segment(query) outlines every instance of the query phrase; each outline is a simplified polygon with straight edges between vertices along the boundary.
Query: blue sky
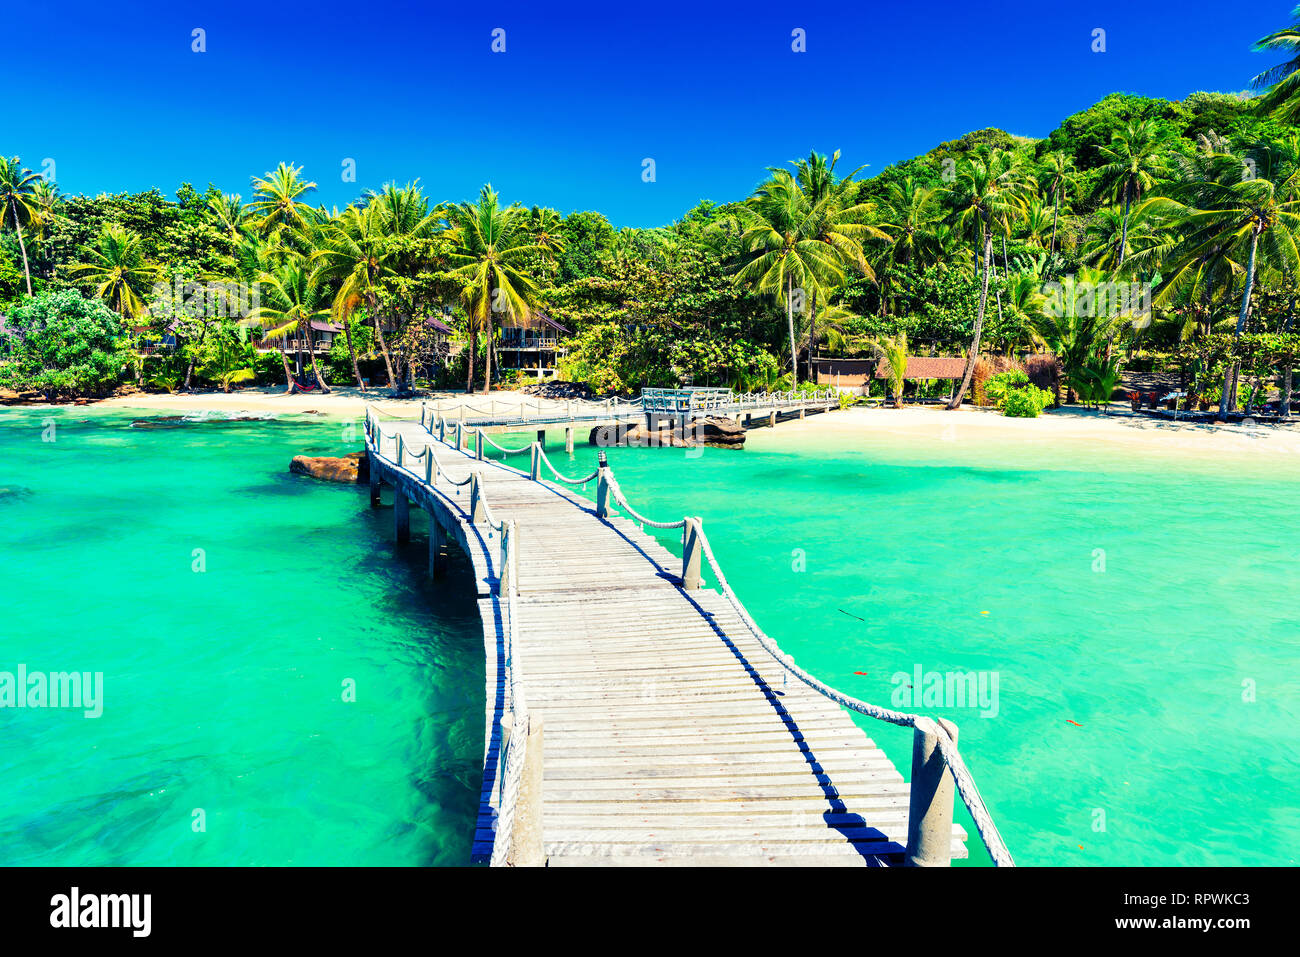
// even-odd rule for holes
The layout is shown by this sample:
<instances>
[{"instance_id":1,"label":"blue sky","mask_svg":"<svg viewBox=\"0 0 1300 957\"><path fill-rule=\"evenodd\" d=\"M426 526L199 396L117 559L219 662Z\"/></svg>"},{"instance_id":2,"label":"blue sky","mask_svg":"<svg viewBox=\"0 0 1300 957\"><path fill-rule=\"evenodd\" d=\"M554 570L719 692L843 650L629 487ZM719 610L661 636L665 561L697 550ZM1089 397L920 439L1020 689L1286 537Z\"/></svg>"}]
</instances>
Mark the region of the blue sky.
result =
<instances>
[{"instance_id":1,"label":"blue sky","mask_svg":"<svg viewBox=\"0 0 1300 957\"><path fill-rule=\"evenodd\" d=\"M469 199L489 180L508 201L601 211L619 226L653 226L673 221L701 199L725 201L744 197L771 166L817 151L842 150L847 168L870 163L866 175L974 129L995 125L1020 135L1045 136L1067 115L1116 90L1177 99L1199 89L1236 91L1277 58L1249 51L1254 40L1290 22L1290 3L1090 2L763 3L447 4L325 0L309 3L51 1L30 9L20 43L7 43L0 70L12 97L0 133L0 150L36 169L49 157L65 193L158 189L171 196L182 180L250 195L249 179L286 159L319 184L318 202L341 206L367 188L419 178L434 199ZM1094 28L1106 30L1106 53L1090 51ZM191 52L193 29L206 30L206 53ZM493 29L505 29L505 53L491 52ZM806 31L806 53L790 49L795 28ZM356 183L341 177L345 158L356 163ZM655 182L641 178L645 158L655 160Z\"/></svg>"}]
</instances>

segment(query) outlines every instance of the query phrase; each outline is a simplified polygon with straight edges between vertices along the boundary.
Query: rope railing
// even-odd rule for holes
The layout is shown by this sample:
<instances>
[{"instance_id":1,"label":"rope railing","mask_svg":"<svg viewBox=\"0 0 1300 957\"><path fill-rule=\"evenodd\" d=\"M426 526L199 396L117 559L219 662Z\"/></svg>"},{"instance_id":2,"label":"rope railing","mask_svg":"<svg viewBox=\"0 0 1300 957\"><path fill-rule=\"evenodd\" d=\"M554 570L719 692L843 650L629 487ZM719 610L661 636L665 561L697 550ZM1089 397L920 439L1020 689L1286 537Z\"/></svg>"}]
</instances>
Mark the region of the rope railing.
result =
<instances>
[{"instance_id":1,"label":"rope railing","mask_svg":"<svg viewBox=\"0 0 1300 957\"><path fill-rule=\"evenodd\" d=\"M937 736L937 746L945 765L987 851L996 866L1015 866L1014 861L951 734L943 724L919 715L892 710L860 700L837 690L796 665L792 656L784 653L777 643L766 634L748 612L730 585L713 551L700 521L687 518L675 523L658 523L641 516L629 504L611 470L606 465L602 478L615 502L631 516L644 524L657 528L684 528L689 524L703 556L716 579L719 592L726 598L746 627L769 655L792 675L812 689L849 710L895 725L918 728L918 722L924 723L924 731ZM684 566L690 559L684 555Z\"/></svg>"},{"instance_id":2,"label":"rope railing","mask_svg":"<svg viewBox=\"0 0 1300 957\"><path fill-rule=\"evenodd\" d=\"M561 474L550 461L540 443L534 443L541 461L546 464L555 477L555 478L564 483L572 485L585 485L599 477L600 470L598 469L589 475L581 478L576 479L567 477Z\"/></svg>"}]
</instances>

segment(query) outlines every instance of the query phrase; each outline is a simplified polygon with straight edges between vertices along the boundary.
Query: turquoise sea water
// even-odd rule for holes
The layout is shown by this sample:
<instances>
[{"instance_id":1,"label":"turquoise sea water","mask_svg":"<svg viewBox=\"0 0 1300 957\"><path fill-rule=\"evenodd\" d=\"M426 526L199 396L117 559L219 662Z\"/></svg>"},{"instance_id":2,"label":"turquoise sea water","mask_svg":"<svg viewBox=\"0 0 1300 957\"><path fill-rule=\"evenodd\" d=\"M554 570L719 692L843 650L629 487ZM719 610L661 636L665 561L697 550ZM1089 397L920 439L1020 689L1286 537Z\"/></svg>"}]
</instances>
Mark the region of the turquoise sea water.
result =
<instances>
[{"instance_id":1,"label":"turquoise sea water","mask_svg":"<svg viewBox=\"0 0 1300 957\"><path fill-rule=\"evenodd\" d=\"M0 709L0 777L7 783L0 811L0 863L43 865L467 864L481 773L483 738L483 647L474 606L454 572L445 584L425 585L422 549L393 546L391 509L371 511L364 491L288 475L288 461L296 453L336 454L359 447L338 425L314 421L209 423L157 429L130 428L132 414L98 412L0 410L0 584L4 609L0 640L0 671L96 671L104 673L103 715L89 720L80 711ZM347 679L355 683L355 703L343 701Z\"/></svg>"},{"instance_id":2,"label":"turquoise sea water","mask_svg":"<svg viewBox=\"0 0 1300 957\"><path fill-rule=\"evenodd\" d=\"M852 439L800 436L789 426L752 432L746 451L609 450L622 486L642 512L665 519L700 514L730 579L754 615L804 667L857 696L889 705L897 671L997 673L997 716L951 705L905 707L951 718L978 783L1020 864L1294 864L1300 831L1295 782L1300 771L1300 631L1293 588L1297 456L1253 453L1190 458L1152 434L1148 452L1128 446L864 435ZM287 475L292 453L332 454L358 447L339 424L305 420L133 430L129 413L0 410L0 580L5 610L0 669L104 671L105 714L0 709L0 771L11 785L0 809L0 862L46 864L450 864L467 862L482 759L482 641L462 564L445 583L427 586L419 517L411 547L392 545L391 509L370 510L364 492ZM908 731L862 721L905 775L911 755ZM596 451L580 447L570 472L589 472ZM342 702L341 683L355 679L357 703ZM56 420L56 442L41 442L45 417ZM207 571L192 571L194 548L203 548ZM193 832L194 809L205 810L207 831Z\"/></svg>"}]
</instances>

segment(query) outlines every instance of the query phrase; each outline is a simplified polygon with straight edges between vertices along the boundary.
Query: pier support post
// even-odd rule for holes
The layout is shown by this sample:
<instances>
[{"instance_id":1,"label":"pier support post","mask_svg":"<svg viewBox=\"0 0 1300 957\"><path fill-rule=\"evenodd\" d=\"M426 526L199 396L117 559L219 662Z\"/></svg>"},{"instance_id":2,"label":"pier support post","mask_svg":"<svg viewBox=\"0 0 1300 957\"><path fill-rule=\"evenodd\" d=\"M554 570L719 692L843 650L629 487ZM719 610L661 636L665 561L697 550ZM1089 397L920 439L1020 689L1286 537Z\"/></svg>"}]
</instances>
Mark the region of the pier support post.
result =
<instances>
[{"instance_id":1,"label":"pier support post","mask_svg":"<svg viewBox=\"0 0 1300 957\"><path fill-rule=\"evenodd\" d=\"M700 536L702 529L702 519L698 517L686 516L683 532L682 587L689 590L700 588L702 549L700 545Z\"/></svg>"},{"instance_id":2,"label":"pier support post","mask_svg":"<svg viewBox=\"0 0 1300 957\"><path fill-rule=\"evenodd\" d=\"M530 479L537 482L540 478L541 450L541 446L540 442L534 442L530 448Z\"/></svg>"},{"instance_id":3,"label":"pier support post","mask_svg":"<svg viewBox=\"0 0 1300 957\"><path fill-rule=\"evenodd\" d=\"M410 542L410 510L409 501L403 489L396 489L394 497L395 532L397 542L402 543Z\"/></svg>"},{"instance_id":4,"label":"pier support post","mask_svg":"<svg viewBox=\"0 0 1300 957\"><path fill-rule=\"evenodd\" d=\"M905 866L915 867L950 867L954 797L954 783L938 747L938 729L933 720L921 716L915 723ZM937 720L956 743L958 731L956 725L944 719Z\"/></svg>"},{"instance_id":5,"label":"pier support post","mask_svg":"<svg viewBox=\"0 0 1300 957\"><path fill-rule=\"evenodd\" d=\"M565 430L565 450L567 454L573 454L575 446L575 426L568 426Z\"/></svg>"},{"instance_id":6,"label":"pier support post","mask_svg":"<svg viewBox=\"0 0 1300 957\"><path fill-rule=\"evenodd\" d=\"M470 524L478 524L485 521L485 513L480 473L476 471L471 474L470 481Z\"/></svg>"},{"instance_id":7,"label":"pier support post","mask_svg":"<svg viewBox=\"0 0 1300 957\"><path fill-rule=\"evenodd\" d=\"M768 415L768 427L775 428L777 421L777 412L774 408Z\"/></svg>"},{"instance_id":8,"label":"pier support post","mask_svg":"<svg viewBox=\"0 0 1300 957\"><path fill-rule=\"evenodd\" d=\"M607 474L608 466L605 451L600 451L598 457L597 491L596 504L596 517L601 520L605 520L608 516L608 504L609 490Z\"/></svg>"},{"instance_id":9,"label":"pier support post","mask_svg":"<svg viewBox=\"0 0 1300 957\"><path fill-rule=\"evenodd\" d=\"M507 861L510 866L521 867L545 866L546 861L542 837L543 771L544 727L542 717L537 714L529 714L526 728L513 728L511 733L523 733L527 735L524 763Z\"/></svg>"},{"instance_id":10,"label":"pier support post","mask_svg":"<svg viewBox=\"0 0 1300 957\"><path fill-rule=\"evenodd\" d=\"M806 410L802 405L799 410L798 418L803 421L806 417Z\"/></svg>"},{"instance_id":11,"label":"pier support post","mask_svg":"<svg viewBox=\"0 0 1300 957\"><path fill-rule=\"evenodd\" d=\"M379 506L381 499L381 484L379 470L376 464L374 452L368 452L368 456L369 460L368 465L370 492L370 502L372 507Z\"/></svg>"},{"instance_id":12,"label":"pier support post","mask_svg":"<svg viewBox=\"0 0 1300 957\"><path fill-rule=\"evenodd\" d=\"M438 578L445 574L447 566L447 547L448 543L447 534L435 515L431 513L429 517L429 557L428 574L430 578Z\"/></svg>"}]
</instances>

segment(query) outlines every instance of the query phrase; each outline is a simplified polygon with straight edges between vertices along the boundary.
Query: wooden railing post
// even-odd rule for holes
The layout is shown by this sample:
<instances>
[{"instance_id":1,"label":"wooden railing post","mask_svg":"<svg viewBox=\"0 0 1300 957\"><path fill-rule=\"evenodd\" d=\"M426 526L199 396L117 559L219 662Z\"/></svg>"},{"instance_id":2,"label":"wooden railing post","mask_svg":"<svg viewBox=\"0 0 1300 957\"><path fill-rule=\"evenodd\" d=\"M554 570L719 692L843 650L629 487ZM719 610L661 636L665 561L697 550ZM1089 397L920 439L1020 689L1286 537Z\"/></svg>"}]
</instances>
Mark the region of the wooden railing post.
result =
<instances>
[{"instance_id":1,"label":"wooden railing post","mask_svg":"<svg viewBox=\"0 0 1300 957\"><path fill-rule=\"evenodd\" d=\"M543 842L542 816L543 796L543 763L544 737L542 716L530 712L523 728L516 727L510 732L527 734L524 760L507 861L510 866L521 867L545 866L546 861Z\"/></svg>"},{"instance_id":2,"label":"wooden railing post","mask_svg":"<svg viewBox=\"0 0 1300 957\"><path fill-rule=\"evenodd\" d=\"M502 525L500 537L497 592L499 596L506 595L512 584L509 577L510 565L510 551L514 544L512 540L513 523L507 522Z\"/></svg>"},{"instance_id":3,"label":"wooden railing post","mask_svg":"<svg viewBox=\"0 0 1300 957\"><path fill-rule=\"evenodd\" d=\"M426 484L432 486L435 482L435 478L433 474L434 462L434 456L431 447L427 447L425 454L425 480Z\"/></svg>"},{"instance_id":4,"label":"wooden railing post","mask_svg":"<svg viewBox=\"0 0 1300 957\"><path fill-rule=\"evenodd\" d=\"M476 431L476 459L480 461L484 460L485 446L485 438L481 426Z\"/></svg>"},{"instance_id":5,"label":"wooden railing post","mask_svg":"<svg viewBox=\"0 0 1300 957\"><path fill-rule=\"evenodd\" d=\"M446 422L445 417L440 416L438 422L438 437L439 441L445 442L445 438Z\"/></svg>"},{"instance_id":6,"label":"wooden railing post","mask_svg":"<svg viewBox=\"0 0 1300 957\"><path fill-rule=\"evenodd\" d=\"M470 524L477 524L484 521L484 514L483 499L480 473L476 471L470 475Z\"/></svg>"},{"instance_id":7,"label":"wooden railing post","mask_svg":"<svg viewBox=\"0 0 1300 957\"><path fill-rule=\"evenodd\" d=\"M404 448L404 441L402 435L399 433L397 437L397 443L396 462L399 469L403 466Z\"/></svg>"},{"instance_id":8,"label":"wooden railing post","mask_svg":"<svg viewBox=\"0 0 1300 957\"><path fill-rule=\"evenodd\" d=\"M368 452L368 467L370 491L370 502L372 507L379 506L381 499L381 484L379 468L377 462L377 455L373 452Z\"/></svg>"},{"instance_id":9,"label":"wooden railing post","mask_svg":"<svg viewBox=\"0 0 1300 957\"><path fill-rule=\"evenodd\" d=\"M608 518L608 505L609 489L607 473L608 467L605 451L601 451L598 456L598 463L596 509L596 517L601 520Z\"/></svg>"},{"instance_id":10,"label":"wooden railing post","mask_svg":"<svg viewBox=\"0 0 1300 957\"><path fill-rule=\"evenodd\" d=\"M917 867L950 867L954 800L954 783L938 746L938 727L930 718L918 717L914 727L914 732L907 842L905 865ZM937 719L955 743L958 732L956 725L944 719Z\"/></svg>"},{"instance_id":11,"label":"wooden railing post","mask_svg":"<svg viewBox=\"0 0 1300 957\"><path fill-rule=\"evenodd\" d=\"M702 529L702 519L698 517L686 516L683 532L682 587L688 590L700 588L702 548L700 546L700 536Z\"/></svg>"},{"instance_id":12,"label":"wooden railing post","mask_svg":"<svg viewBox=\"0 0 1300 957\"><path fill-rule=\"evenodd\" d=\"M530 448L531 457L530 464L530 479L537 482L540 478L541 452L541 444L535 441Z\"/></svg>"}]
</instances>

